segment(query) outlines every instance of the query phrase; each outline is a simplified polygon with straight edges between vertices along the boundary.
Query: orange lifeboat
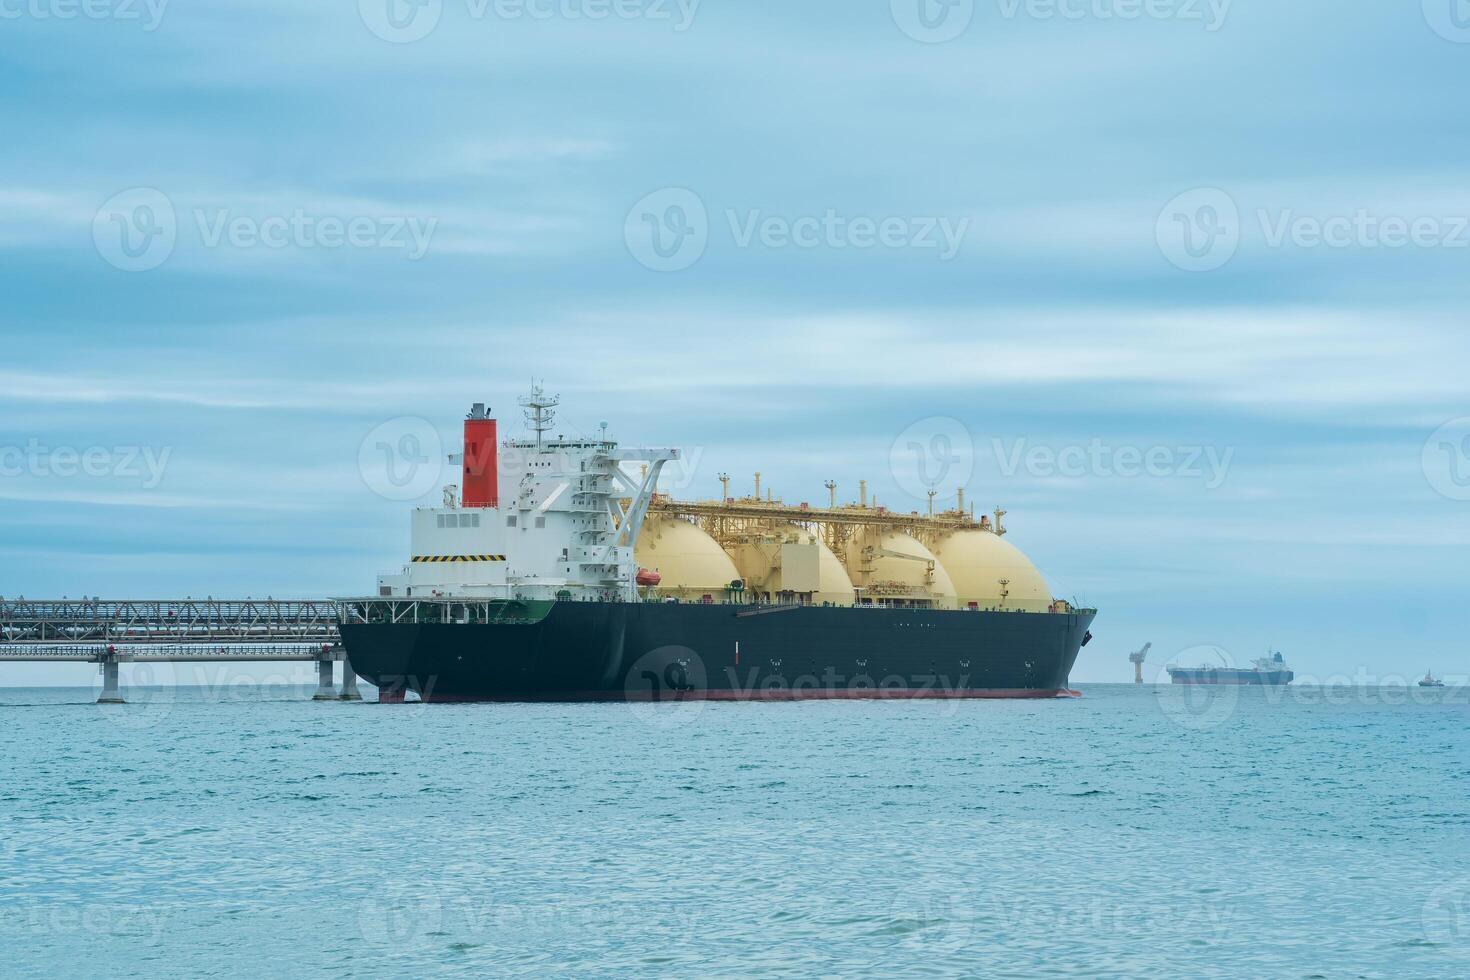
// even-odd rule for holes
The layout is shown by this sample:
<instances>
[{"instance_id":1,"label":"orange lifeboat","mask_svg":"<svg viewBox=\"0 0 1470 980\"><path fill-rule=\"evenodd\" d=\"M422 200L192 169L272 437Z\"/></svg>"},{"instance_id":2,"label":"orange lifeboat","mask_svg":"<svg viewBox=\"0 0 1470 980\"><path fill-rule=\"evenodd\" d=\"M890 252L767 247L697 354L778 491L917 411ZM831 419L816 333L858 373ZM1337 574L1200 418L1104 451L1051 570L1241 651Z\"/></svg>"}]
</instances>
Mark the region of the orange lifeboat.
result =
<instances>
[{"instance_id":1,"label":"orange lifeboat","mask_svg":"<svg viewBox=\"0 0 1470 980\"><path fill-rule=\"evenodd\" d=\"M657 571L641 568L637 572L635 579L637 585L642 586L657 586L661 580L661 576Z\"/></svg>"}]
</instances>

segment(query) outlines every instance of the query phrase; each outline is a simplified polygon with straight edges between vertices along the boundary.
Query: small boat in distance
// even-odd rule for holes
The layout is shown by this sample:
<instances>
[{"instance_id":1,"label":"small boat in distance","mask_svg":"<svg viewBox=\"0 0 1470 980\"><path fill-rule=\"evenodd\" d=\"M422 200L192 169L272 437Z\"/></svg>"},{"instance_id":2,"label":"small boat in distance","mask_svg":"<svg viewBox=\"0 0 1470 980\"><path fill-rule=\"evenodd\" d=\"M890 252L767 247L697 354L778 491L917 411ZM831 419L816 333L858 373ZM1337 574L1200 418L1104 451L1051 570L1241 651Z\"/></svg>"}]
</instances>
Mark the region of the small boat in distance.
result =
<instances>
[{"instance_id":1,"label":"small boat in distance","mask_svg":"<svg viewBox=\"0 0 1470 980\"><path fill-rule=\"evenodd\" d=\"M1418 686L1428 688L1442 688L1445 686L1443 680L1435 678L1430 671L1426 671L1425 676L1418 681Z\"/></svg>"}]
</instances>

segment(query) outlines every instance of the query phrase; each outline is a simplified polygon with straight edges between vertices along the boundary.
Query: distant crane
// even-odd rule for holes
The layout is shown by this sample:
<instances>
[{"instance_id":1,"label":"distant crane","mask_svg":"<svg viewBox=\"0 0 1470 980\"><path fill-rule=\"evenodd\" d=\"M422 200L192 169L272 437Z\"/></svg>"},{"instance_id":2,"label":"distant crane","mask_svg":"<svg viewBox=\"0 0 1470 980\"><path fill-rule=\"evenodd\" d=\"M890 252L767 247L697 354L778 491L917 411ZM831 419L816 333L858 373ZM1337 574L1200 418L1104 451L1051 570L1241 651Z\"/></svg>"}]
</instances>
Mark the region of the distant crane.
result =
<instances>
[{"instance_id":1,"label":"distant crane","mask_svg":"<svg viewBox=\"0 0 1470 980\"><path fill-rule=\"evenodd\" d=\"M1140 649L1129 654L1129 661L1135 666L1135 684L1143 684L1142 669L1142 665L1151 647L1151 642L1148 642Z\"/></svg>"}]
</instances>

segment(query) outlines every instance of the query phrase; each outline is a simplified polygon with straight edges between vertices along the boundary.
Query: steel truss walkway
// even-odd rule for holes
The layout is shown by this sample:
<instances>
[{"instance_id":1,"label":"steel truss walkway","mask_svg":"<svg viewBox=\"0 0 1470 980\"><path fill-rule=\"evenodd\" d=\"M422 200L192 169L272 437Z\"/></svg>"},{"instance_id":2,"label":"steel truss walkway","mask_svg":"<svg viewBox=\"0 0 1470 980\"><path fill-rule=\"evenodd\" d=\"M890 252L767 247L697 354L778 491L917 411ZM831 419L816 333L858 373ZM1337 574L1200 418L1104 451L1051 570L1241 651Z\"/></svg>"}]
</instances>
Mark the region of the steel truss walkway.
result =
<instances>
[{"instance_id":1,"label":"steel truss walkway","mask_svg":"<svg viewBox=\"0 0 1470 980\"><path fill-rule=\"evenodd\" d=\"M217 599L125 600L78 599L36 600L0 598L0 661L89 662L100 664L104 681L99 703L122 703L118 682L119 662L315 661L320 678L314 700L360 700L354 671L347 665L337 629L338 604L331 600ZM343 681L340 694L333 684L333 663L343 661Z\"/></svg>"}]
</instances>

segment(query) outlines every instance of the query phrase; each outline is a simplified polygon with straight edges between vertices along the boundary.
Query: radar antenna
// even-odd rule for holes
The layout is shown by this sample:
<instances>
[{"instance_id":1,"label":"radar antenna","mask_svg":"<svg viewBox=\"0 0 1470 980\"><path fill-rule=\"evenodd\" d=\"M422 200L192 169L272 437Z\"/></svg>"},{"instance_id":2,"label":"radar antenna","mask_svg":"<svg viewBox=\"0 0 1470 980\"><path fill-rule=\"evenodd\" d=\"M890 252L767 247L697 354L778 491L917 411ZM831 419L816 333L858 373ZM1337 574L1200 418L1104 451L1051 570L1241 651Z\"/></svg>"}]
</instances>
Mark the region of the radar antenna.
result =
<instances>
[{"instance_id":1,"label":"radar antenna","mask_svg":"<svg viewBox=\"0 0 1470 980\"><path fill-rule=\"evenodd\" d=\"M559 395L545 396L541 382L533 382L530 395L519 398L528 428L536 433L537 450L542 449L544 433L550 429L555 420L556 409L559 403Z\"/></svg>"}]
</instances>

